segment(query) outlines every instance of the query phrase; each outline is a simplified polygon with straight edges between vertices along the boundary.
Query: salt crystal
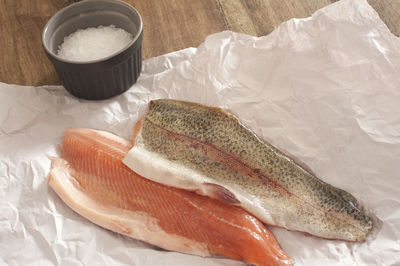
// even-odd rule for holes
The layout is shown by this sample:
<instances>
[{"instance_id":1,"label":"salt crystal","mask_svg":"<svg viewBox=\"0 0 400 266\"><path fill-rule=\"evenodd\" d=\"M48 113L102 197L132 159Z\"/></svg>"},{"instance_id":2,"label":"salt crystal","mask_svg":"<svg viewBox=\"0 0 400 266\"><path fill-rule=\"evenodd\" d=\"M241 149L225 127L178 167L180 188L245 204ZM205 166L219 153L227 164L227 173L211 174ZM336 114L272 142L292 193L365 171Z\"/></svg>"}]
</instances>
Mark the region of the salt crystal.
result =
<instances>
[{"instance_id":1,"label":"salt crystal","mask_svg":"<svg viewBox=\"0 0 400 266\"><path fill-rule=\"evenodd\" d=\"M84 29L79 29L75 32L64 38L64 42L59 47L57 54L61 58L72 61L89 61L104 58L113 54L123 49L129 43L133 40L133 35L124 30L117 28L113 25L108 26L100 26L96 28L92 27Z\"/></svg>"}]
</instances>

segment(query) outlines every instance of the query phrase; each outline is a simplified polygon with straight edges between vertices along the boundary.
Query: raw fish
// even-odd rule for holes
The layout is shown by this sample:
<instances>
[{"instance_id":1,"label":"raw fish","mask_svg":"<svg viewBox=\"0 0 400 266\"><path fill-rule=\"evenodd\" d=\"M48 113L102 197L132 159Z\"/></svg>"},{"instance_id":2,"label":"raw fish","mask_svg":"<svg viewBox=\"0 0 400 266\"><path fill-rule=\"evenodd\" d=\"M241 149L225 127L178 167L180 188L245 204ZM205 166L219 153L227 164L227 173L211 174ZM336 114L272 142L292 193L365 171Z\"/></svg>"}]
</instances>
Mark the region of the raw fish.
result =
<instances>
[{"instance_id":1,"label":"raw fish","mask_svg":"<svg viewBox=\"0 0 400 266\"><path fill-rule=\"evenodd\" d=\"M238 207L224 204L218 201L186 191L165 186L141 177L123 164L122 160L132 146L130 142L109 133L87 129L69 129L65 131L61 147L62 153L62 158L54 158L49 179L49 184L65 203L78 213L94 223L108 229L149 243L165 249L203 256L209 256L220 255L258 265L291 265L292 261L279 246L274 237L259 220Z\"/></svg>"},{"instance_id":2,"label":"raw fish","mask_svg":"<svg viewBox=\"0 0 400 266\"><path fill-rule=\"evenodd\" d=\"M358 208L356 199L345 191L327 184L273 146L257 137L254 133L243 125L236 117L221 109L182 101L162 99L150 101L147 114L136 124L134 131L134 145L123 162L137 173L149 179L163 184L196 192L219 200L225 203L241 206L267 224L279 226L292 230L300 231L324 238L354 241L363 241L371 230L372 220Z\"/></svg>"}]
</instances>

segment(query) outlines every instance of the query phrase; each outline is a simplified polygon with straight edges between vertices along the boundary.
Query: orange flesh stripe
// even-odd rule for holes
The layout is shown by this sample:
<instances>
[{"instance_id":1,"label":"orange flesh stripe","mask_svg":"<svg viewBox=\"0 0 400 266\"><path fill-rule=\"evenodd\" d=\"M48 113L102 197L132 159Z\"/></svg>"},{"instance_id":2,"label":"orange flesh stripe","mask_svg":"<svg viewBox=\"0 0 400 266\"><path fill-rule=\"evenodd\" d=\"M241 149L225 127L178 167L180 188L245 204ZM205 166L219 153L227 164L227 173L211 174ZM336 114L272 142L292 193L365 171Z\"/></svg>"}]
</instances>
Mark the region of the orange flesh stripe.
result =
<instances>
[{"instance_id":1,"label":"orange flesh stripe","mask_svg":"<svg viewBox=\"0 0 400 266\"><path fill-rule=\"evenodd\" d=\"M65 131L62 146L62 157L66 162L63 169L65 175L77 190L98 204L100 209L108 213L123 214L124 217L136 217L138 213L142 214L152 221L153 231L160 230L168 236L163 239L155 241L151 239L137 237L132 227L126 223L126 219L113 219L112 223L99 219L93 219L78 207L74 208L74 204L68 204L68 196L55 185L54 174L50 174L50 185L68 205L76 211L96 223L111 230L138 238L166 249L172 249L177 251L205 256L212 255L220 255L234 259L242 260L257 265L291 265L292 261L279 246L274 237L259 220L240 208L198 195L192 192L186 191L165 186L141 177L124 165L122 160L131 147L130 143L122 139L112 139L96 131L87 129L69 129ZM170 247L171 238L178 239L185 239L206 248L207 252L196 250L186 244ZM54 168L57 161L53 161Z\"/></svg>"},{"instance_id":2,"label":"orange flesh stripe","mask_svg":"<svg viewBox=\"0 0 400 266\"><path fill-rule=\"evenodd\" d=\"M132 136L132 140L135 140L141 128L142 122L143 117L137 121L134 126Z\"/></svg>"}]
</instances>

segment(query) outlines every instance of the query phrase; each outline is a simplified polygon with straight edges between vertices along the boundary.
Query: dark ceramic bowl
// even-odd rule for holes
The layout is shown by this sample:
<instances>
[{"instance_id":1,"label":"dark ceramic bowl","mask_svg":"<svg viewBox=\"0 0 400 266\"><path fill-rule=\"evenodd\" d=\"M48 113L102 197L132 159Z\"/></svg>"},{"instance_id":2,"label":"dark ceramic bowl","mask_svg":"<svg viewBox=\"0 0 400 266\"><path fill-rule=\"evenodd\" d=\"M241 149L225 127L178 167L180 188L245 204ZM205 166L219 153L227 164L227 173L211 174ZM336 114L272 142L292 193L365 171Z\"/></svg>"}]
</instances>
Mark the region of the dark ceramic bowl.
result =
<instances>
[{"instance_id":1,"label":"dark ceramic bowl","mask_svg":"<svg viewBox=\"0 0 400 266\"><path fill-rule=\"evenodd\" d=\"M124 2L116 0L85 0L71 5L61 10L50 19L44 28L42 36L43 47L48 57L54 66L64 87L73 95L80 98L91 100L100 100L109 98L122 93L129 89L136 81L141 71L142 64L141 49L143 26L141 17L137 10L128 4ZM89 61L72 61L61 58L57 55L57 51L65 37L79 29L84 29L90 27L97 27L101 25L106 26L115 25L115 27L123 29L132 34L133 40L125 47L116 53L102 59Z\"/></svg>"}]
</instances>

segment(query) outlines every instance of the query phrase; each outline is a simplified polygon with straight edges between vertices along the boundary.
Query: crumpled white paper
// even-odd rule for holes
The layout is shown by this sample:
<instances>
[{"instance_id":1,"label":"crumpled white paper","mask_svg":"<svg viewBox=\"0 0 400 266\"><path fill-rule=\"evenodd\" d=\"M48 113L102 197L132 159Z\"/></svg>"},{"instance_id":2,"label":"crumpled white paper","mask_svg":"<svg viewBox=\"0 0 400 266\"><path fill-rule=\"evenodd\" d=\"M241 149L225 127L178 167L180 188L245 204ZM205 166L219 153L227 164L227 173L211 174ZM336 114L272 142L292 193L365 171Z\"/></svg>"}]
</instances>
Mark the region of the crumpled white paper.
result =
<instances>
[{"instance_id":1,"label":"crumpled white paper","mask_svg":"<svg viewBox=\"0 0 400 266\"><path fill-rule=\"evenodd\" d=\"M307 164L322 179L353 194L377 221L374 231L363 244L326 240L278 228L270 227L283 248L294 260L297 265L400 265L400 40L392 34L365 0L342 0L318 11L310 18L294 19L282 24L271 34L259 38L228 32L223 32L209 36L201 46L146 60L143 65L143 71L137 83L128 92L109 100L94 102L75 99L60 86L26 87L0 83L0 264L17 265L244 265L240 262L221 258L204 258L159 250L145 243L110 232L91 223L69 209L47 185L50 162L49 157L58 155L58 146L66 127L85 127L109 131L129 139L135 121L143 112L149 100L164 97L193 101L224 108L235 114L261 137Z\"/></svg>"}]
</instances>

